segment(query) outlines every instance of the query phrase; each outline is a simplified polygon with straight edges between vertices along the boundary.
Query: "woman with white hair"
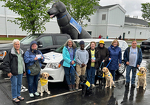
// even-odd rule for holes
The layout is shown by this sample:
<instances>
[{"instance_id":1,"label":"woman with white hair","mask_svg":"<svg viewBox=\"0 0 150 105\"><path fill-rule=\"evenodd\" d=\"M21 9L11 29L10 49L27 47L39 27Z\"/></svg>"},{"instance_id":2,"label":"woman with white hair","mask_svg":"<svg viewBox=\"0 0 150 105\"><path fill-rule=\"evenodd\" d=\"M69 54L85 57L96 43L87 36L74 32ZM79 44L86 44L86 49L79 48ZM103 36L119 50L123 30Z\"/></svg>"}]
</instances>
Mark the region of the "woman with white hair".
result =
<instances>
[{"instance_id":1,"label":"woman with white hair","mask_svg":"<svg viewBox=\"0 0 150 105\"><path fill-rule=\"evenodd\" d=\"M11 81L11 89L13 100L13 101L17 103L18 102L24 100L24 97L20 96L22 95L20 94L22 81L23 73L25 74L25 66L23 58L23 52L24 54L23 50L20 49L20 41L18 39L14 39L13 42L13 48L9 51L7 53L3 61L3 70L7 72L7 74Z\"/></svg>"},{"instance_id":2,"label":"woman with white hair","mask_svg":"<svg viewBox=\"0 0 150 105\"><path fill-rule=\"evenodd\" d=\"M63 64L63 68L64 66L66 80L70 91L75 90L75 72L74 72L72 67L73 65L75 69L76 62L75 64L75 59L76 45L73 41L72 39L68 39L66 43L64 44L63 53L63 61L64 59ZM71 75L71 79L70 77Z\"/></svg>"}]
</instances>

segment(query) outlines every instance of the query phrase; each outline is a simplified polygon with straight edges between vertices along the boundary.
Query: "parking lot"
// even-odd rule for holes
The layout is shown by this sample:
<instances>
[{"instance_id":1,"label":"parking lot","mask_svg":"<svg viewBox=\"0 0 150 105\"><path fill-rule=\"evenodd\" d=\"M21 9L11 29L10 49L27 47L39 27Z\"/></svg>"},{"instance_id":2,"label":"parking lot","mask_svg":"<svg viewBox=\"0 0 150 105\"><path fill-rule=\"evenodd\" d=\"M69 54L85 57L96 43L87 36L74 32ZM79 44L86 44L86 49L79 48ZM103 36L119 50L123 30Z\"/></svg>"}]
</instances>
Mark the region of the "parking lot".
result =
<instances>
[{"instance_id":1,"label":"parking lot","mask_svg":"<svg viewBox=\"0 0 150 105\"><path fill-rule=\"evenodd\" d=\"M79 91L75 91L69 92L66 84L64 83L49 83L49 89L51 92L50 96L49 94L48 96L45 92L43 97L41 97L29 98L29 96L28 91L22 92L22 96L26 97L25 98L25 100L19 103L18 104L19 105L27 105L25 104L34 105L139 105L143 104L144 105L148 105L150 104L149 100L150 94L150 56L149 52L145 51L143 54L143 60L141 66L142 68L142 66L146 67L148 71L147 74L147 86L146 91L142 91L144 90L142 88L138 89L132 89L131 87L127 88L125 88L125 72L123 75L117 76L116 77L116 82L115 80L116 88L108 89L110 88L105 89L103 85L102 87L96 86L93 90L93 94L89 95L87 95L83 98L82 96L81 98L81 88ZM0 76L0 99L1 105L18 105L15 103L14 103L10 100L12 100L11 95L11 87L9 78L4 73L3 75L1 71ZM27 82L26 77L23 77L23 84L26 88L27 86ZM136 81L137 83L137 79L136 77Z\"/></svg>"}]
</instances>

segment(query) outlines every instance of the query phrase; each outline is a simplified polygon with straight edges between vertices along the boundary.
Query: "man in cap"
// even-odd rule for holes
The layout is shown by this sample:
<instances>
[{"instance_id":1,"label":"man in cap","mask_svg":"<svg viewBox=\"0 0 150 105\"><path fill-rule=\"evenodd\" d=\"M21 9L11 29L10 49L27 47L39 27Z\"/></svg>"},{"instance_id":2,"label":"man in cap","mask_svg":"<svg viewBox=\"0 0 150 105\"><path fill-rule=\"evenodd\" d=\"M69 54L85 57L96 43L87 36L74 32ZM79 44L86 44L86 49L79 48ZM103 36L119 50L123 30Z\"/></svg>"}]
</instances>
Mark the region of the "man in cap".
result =
<instances>
[{"instance_id":1,"label":"man in cap","mask_svg":"<svg viewBox=\"0 0 150 105\"><path fill-rule=\"evenodd\" d=\"M84 49L84 41L80 41L79 45L80 43L80 50L79 48L76 52L76 54L75 58L77 63L76 68L76 70L79 76L81 75L85 75L86 67L88 62L89 56L88 52ZM80 79L76 74L76 89L78 89L79 85L79 81Z\"/></svg>"}]
</instances>

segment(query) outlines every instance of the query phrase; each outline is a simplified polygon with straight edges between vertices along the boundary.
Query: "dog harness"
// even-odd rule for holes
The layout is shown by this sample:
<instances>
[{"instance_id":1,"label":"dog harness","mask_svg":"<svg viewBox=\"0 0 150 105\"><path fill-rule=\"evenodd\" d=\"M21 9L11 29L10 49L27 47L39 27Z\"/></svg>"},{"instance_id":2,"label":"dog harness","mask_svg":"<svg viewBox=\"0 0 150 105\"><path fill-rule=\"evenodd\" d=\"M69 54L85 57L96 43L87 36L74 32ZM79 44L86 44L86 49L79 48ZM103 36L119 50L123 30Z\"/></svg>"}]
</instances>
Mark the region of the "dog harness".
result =
<instances>
[{"instance_id":1,"label":"dog harness","mask_svg":"<svg viewBox=\"0 0 150 105\"><path fill-rule=\"evenodd\" d=\"M88 81L86 81L85 85L88 86L88 90L90 87L90 82ZM72 64L71 66L72 68L76 73L79 78L79 76L77 72L76 72Z\"/></svg>"},{"instance_id":2,"label":"dog harness","mask_svg":"<svg viewBox=\"0 0 150 105\"><path fill-rule=\"evenodd\" d=\"M90 85L89 81L86 81L86 83L79 83L82 85L86 85L88 87L87 90L89 89L91 85Z\"/></svg>"},{"instance_id":3,"label":"dog harness","mask_svg":"<svg viewBox=\"0 0 150 105\"><path fill-rule=\"evenodd\" d=\"M43 86L47 84L48 80L41 78L40 79L41 86Z\"/></svg>"},{"instance_id":4,"label":"dog harness","mask_svg":"<svg viewBox=\"0 0 150 105\"><path fill-rule=\"evenodd\" d=\"M89 87L90 87L90 84L88 80L85 84L86 85Z\"/></svg>"},{"instance_id":5,"label":"dog harness","mask_svg":"<svg viewBox=\"0 0 150 105\"><path fill-rule=\"evenodd\" d=\"M109 73L104 75L105 77L110 76L112 77L112 75L113 74Z\"/></svg>"},{"instance_id":6,"label":"dog harness","mask_svg":"<svg viewBox=\"0 0 150 105\"><path fill-rule=\"evenodd\" d=\"M138 76L142 76L143 74L140 72L137 73Z\"/></svg>"}]
</instances>

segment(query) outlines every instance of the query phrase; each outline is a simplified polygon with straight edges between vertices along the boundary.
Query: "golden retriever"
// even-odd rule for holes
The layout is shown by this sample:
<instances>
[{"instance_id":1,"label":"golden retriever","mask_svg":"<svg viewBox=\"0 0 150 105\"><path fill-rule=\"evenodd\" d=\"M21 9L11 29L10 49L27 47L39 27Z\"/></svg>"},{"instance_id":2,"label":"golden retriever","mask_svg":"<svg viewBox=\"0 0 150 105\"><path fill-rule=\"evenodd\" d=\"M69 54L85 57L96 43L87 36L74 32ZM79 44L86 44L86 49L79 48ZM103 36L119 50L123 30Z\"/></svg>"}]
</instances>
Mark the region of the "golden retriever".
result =
<instances>
[{"instance_id":1,"label":"golden retriever","mask_svg":"<svg viewBox=\"0 0 150 105\"><path fill-rule=\"evenodd\" d=\"M115 87L112 74L110 73L107 67L104 67L102 70L104 74L105 80L106 78L106 83L105 88L109 87L112 88L112 86Z\"/></svg>"},{"instance_id":2,"label":"golden retriever","mask_svg":"<svg viewBox=\"0 0 150 105\"><path fill-rule=\"evenodd\" d=\"M138 77L137 88L139 88L139 86L142 86L145 91L145 89L147 84L146 83L146 73L147 71L145 67L141 67L138 73L137 72Z\"/></svg>"},{"instance_id":3,"label":"golden retriever","mask_svg":"<svg viewBox=\"0 0 150 105\"><path fill-rule=\"evenodd\" d=\"M38 90L37 91L42 94L40 95L43 96L43 93L44 91L48 93L46 94L50 94L50 91L48 89L48 80L49 74L46 72L44 72L40 75L42 76L38 82Z\"/></svg>"}]
</instances>

